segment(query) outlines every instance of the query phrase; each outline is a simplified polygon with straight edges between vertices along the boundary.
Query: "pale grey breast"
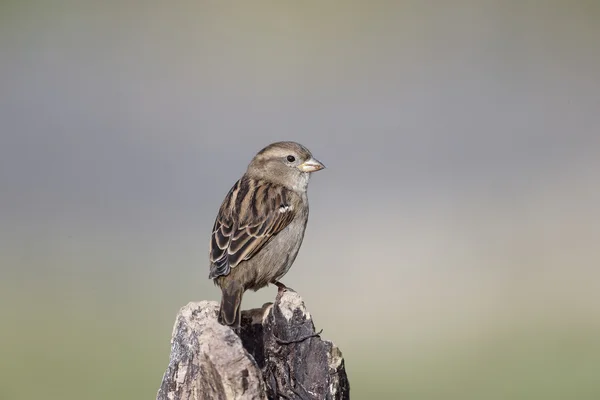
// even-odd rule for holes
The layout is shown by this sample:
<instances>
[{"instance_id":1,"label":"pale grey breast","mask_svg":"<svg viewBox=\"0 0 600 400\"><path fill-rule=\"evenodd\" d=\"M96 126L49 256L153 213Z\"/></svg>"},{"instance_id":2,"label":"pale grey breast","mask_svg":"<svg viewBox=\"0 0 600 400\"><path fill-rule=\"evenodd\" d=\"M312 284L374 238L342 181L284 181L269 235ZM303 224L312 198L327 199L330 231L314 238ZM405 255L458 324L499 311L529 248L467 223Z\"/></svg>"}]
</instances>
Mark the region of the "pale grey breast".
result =
<instances>
[{"instance_id":1,"label":"pale grey breast","mask_svg":"<svg viewBox=\"0 0 600 400\"><path fill-rule=\"evenodd\" d=\"M257 290L272 282L280 279L289 271L297 256L302 243L308 218L308 204L305 194L301 201L306 204L306 207L300 207L303 211L299 213L289 225L271 239L265 247L252 258L239 264L240 273L244 269L245 281L245 288L250 289Z\"/></svg>"}]
</instances>

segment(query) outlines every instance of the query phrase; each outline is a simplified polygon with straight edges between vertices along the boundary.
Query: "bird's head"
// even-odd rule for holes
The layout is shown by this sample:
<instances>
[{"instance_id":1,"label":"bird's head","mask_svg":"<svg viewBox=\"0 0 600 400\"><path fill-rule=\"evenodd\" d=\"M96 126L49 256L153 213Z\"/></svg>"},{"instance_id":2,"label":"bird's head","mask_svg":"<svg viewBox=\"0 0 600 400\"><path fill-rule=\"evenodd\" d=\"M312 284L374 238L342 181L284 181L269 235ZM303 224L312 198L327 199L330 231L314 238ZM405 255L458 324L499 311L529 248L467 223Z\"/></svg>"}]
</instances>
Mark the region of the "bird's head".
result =
<instances>
[{"instance_id":1,"label":"bird's head","mask_svg":"<svg viewBox=\"0 0 600 400\"><path fill-rule=\"evenodd\" d=\"M312 156L311 152L307 148L296 142L287 141L273 143L261 150L253 159L248 166L247 173L250 177L261 180L266 180L270 182L282 185L292 190L301 191L306 190L311 173L326 168L323 164Z\"/></svg>"}]
</instances>

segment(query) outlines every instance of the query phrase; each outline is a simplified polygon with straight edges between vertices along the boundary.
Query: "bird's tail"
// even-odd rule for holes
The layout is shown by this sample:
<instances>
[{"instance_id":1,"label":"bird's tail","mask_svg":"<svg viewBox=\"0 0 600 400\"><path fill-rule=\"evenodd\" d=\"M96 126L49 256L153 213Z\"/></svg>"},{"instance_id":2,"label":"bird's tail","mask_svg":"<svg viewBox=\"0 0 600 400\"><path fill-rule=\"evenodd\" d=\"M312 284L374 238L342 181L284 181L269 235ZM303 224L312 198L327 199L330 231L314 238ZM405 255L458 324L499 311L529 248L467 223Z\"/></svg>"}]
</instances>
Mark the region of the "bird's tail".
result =
<instances>
[{"instance_id":1,"label":"bird's tail","mask_svg":"<svg viewBox=\"0 0 600 400\"><path fill-rule=\"evenodd\" d=\"M241 320L241 312L240 308L243 292L243 288L238 282L229 282L221 287L222 292L222 296L218 320L221 324L230 326L237 330L240 328Z\"/></svg>"}]
</instances>

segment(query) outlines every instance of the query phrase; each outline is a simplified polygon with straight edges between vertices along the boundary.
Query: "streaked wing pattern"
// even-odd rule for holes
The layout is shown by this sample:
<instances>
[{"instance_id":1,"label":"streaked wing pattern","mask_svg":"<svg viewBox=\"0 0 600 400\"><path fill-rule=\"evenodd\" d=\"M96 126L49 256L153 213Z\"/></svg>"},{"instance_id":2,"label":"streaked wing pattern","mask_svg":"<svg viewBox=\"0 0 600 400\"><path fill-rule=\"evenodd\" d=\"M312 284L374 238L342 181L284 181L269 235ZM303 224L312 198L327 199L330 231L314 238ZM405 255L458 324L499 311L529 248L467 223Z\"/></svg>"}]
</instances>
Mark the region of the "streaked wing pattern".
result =
<instances>
[{"instance_id":1,"label":"streaked wing pattern","mask_svg":"<svg viewBox=\"0 0 600 400\"><path fill-rule=\"evenodd\" d=\"M211 265L209 278L215 278L219 276L226 275L243 260L248 260L264 246L278 233L291 223L295 215L295 208L289 203L290 197L295 195L283 187L269 184L262 181L256 181L244 176L231 189L222 204L214 225L210 245L210 259Z\"/></svg>"}]
</instances>

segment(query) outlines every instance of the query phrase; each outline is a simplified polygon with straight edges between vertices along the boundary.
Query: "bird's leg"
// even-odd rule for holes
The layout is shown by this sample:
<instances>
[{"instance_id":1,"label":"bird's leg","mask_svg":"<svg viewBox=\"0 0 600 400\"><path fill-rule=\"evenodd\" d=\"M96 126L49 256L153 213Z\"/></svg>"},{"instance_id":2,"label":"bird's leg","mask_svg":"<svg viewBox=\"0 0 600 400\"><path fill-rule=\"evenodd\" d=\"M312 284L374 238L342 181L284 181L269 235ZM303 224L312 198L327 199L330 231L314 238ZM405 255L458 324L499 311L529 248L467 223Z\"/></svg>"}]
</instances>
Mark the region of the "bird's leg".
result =
<instances>
[{"instance_id":1,"label":"bird's leg","mask_svg":"<svg viewBox=\"0 0 600 400\"><path fill-rule=\"evenodd\" d=\"M278 292L284 291L288 289L287 286L282 283L278 281L273 281L272 283L276 286L278 287Z\"/></svg>"}]
</instances>

